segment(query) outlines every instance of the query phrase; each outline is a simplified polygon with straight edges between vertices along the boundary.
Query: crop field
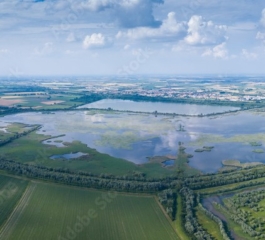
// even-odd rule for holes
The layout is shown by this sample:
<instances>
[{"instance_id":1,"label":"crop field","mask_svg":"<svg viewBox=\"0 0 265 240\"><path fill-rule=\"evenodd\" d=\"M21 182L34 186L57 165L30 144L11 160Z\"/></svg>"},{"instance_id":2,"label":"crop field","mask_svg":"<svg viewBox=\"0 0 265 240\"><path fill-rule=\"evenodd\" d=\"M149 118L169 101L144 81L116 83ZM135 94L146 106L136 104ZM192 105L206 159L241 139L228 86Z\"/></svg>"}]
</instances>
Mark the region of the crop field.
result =
<instances>
[{"instance_id":1,"label":"crop field","mask_svg":"<svg viewBox=\"0 0 265 240\"><path fill-rule=\"evenodd\" d=\"M19 108L28 108L30 107L38 109L51 109L51 110L55 108L58 109L63 109L78 105L81 103L70 101L76 97L76 95L66 94L48 94L44 92L22 92L20 93L10 93L6 95L1 97L0 102L0 106L11 106L15 105Z\"/></svg>"},{"instance_id":2,"label":"crop field","mask_svg":"<svg viewBox=\"0 0 265 240\"><path fill-rule=\"evenodd\" d=\"M155 239L159 240L164 239L172 240L179 239L176 234L170 222L167 218L154 198L150 196L124 195L113 192L103 192L63 186L53 184L37 183L32 182L26 191L21 200L2 230L0 234L1 239L11 240L24 239L30 240L55 239L62 240L69 239L84 240L82 239L99 240L135 239L139 240L146 239Z\"/></svg>"},{"instance_id":3,"label":"crop field","mask_svg":"<svg viewBox=\"0 0 265 240\"><path fill-rule=\"evenodd\" d=\"M12 212L17 203L21 197L27 186L28 182L14 178L0 175L0 226L2 226Z\"/></svg>"}]
</instances>

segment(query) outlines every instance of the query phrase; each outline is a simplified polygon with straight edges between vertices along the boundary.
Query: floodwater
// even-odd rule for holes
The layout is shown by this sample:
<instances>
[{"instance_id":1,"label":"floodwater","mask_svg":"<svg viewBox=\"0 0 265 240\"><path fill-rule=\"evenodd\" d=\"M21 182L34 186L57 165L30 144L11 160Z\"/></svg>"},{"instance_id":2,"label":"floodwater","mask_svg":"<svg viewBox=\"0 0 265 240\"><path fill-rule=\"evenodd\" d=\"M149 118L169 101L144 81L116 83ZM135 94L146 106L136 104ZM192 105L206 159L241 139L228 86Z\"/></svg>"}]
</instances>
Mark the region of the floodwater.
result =
<instances>
[{"instance_id":1,"label":"floodwater","mask_svg":"<svg viewBox=\"0 0 265 240\"><path fill-rule=\"evenodd\" d=\"M168 160L163 162L164 166L174 166L175 162L175 160Z\"/></svg>"},{"instance_id":2,"label":"floodwater","mask_svg":"<svg viewBox=\"0 0 265 240\"><path fill-rule=\"evenodd\" d=\"M109 99L105 99L99 101L84 105L78 108L89 108L106 109L110 108L114 110L124 111L129 110L127 111L148 112L154 112L156 111L160 113L172 113L190 115L206 114L213 113L219 113L240 109L235 107L221 106L198 105L194 104L169 103L157 102L142 102L144 101L139 102L127 100Z\"/></svg>"},{"instance_id":3,"label":"floodwater","mask_svg":"<svg viewBox=\"0 0 265 240\"><path fill-rule=\"evenodd\" d=\"M60 155L54 155L50 157L50 158L54 160L59 159L65 159L67 160L74 159L84 156L88 155L87 154L80 152L76 152L78 153L72 153Z\"/></svg>"},{"instance_id":4,"label":"floodwater","mask_svg":"<svg viewBox=\"0 0 265 240\"><path fill-rule=\"evenodd\" d=\"M138 114L113 112L107 113L103 113L92 111L64 111L52 114L32 113L24 113L5 116L0 118L0 126L4 126L7 123L18 122L28 124L40 124L43 126L37 133L56 137L42 143L47 144L54 145L58 147L65 147L64 142L80 141L89 147L94 148L101 152L139 164L147 163L149 157L168 155L177 156L179 142L183 142L187 152L195 156L189 160L189 164L193 167L205 173L210 173L218 171L222 166L222 161L228 159L234 159L244 162L261 162L265 163L265 153L254 153L253 150L260 149L265 150L265 115L251 112L241 112L213 117L186 117L158 116L156 117L152 114ZM195 150L204 146L215 146L210 152L195 152ZM262 143L262 146L254 147L250 145L250 142L257 142Z\"/></svg>"}]
</instances>

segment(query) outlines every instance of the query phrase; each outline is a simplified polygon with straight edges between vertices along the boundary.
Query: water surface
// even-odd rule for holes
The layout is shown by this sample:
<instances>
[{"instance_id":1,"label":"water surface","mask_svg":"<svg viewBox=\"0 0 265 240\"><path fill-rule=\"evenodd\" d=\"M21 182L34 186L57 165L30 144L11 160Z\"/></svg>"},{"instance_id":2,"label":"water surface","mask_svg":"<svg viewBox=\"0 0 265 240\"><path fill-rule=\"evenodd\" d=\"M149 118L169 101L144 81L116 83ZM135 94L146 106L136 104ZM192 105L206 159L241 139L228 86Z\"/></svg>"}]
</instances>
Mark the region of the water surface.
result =
<instances>
[{"instance_id":1,"label":"water surface","mask_svg":"<svg viewBox=\"0 0 265 240\"><path fill-rule=\"evenodd\" d=\"M118 112L103 113L91 111L81 111L63 112L63 111L52 114L32 113L24 113L5 116L0 118L0 126L4 126L8 123L17 122L28 124L41 124L42 128L37 133L56 137L42 142L59 147L65 147L64 142L80 141L89 147L94 148L101 152L139 164L147 163L149 157L168 155L177 156L179 142L183 142L187 152L195 156L189 160L191 166L206 173L217 172L222 166L222 161L228 159L234 159L244 162L261 162L265 163L265 153L260 154L252 152L256 148L265 150L265 115L251 112L241 112L215 117L174 117L156 116L149 114L116 113ZM215 146L210 152L197 153L195 150L204 146ZM261 147L252 147L249 142L256 141L263 143ZM60 135L64 136L55 138Z\"/></svg>"},{"instance_id":2,"label":"water surface","mask_svg":"<svg viewBox=\"0 0 265 240\"><path fill-rule=\"evenodd\" d=\"M192 104L171 103L155 102L142 102L144 101L139 102L127 100L111 99L105 99L99 101L84 105L78 108L89 108L106 109L110 108L115 110L124 111L129 110L127 111L146 112L154 112L156 111L160 113L172 113L190 115L207 114L214 113L218 113L240 109L235 107L221 106L200 105Z\"/></svg>"}]
</instances>

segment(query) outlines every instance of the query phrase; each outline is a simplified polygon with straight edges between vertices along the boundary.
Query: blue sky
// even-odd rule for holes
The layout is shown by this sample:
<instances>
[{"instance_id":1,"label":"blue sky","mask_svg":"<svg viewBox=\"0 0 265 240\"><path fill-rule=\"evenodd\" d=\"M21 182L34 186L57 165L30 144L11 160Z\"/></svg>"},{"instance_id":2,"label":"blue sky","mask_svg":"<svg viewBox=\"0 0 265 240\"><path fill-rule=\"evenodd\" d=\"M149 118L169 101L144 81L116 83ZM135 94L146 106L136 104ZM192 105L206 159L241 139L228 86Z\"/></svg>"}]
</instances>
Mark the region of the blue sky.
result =
<instances>
[{"instance_id":1,"label":"blue sky","mask_svg":"<svg viewBox=\"0 0 265 240\"><path fill-rule=\"evenodd\" d=\"M265 0L240 0L236 1L224 0L79 0L0 0L0 75L16 76L37 75L71 75L116 74L121 76L131 74L265 74Z\"/></svg>"}]
</instances>

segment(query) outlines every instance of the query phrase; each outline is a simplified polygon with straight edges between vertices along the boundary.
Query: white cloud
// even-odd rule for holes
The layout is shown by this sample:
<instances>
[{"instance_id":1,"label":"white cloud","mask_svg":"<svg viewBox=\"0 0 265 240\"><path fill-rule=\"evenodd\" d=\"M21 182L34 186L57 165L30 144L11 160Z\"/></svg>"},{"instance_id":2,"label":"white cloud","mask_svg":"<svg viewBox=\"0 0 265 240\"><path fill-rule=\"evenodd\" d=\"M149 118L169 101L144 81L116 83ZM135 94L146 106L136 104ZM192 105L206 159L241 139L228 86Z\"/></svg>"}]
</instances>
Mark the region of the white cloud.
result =
<instances>
[{"instance_id":1,"label":"white cloud","mask_svg":"<svg viewBox=\"0 0 265 240\"><path fill-rule=\"evenodd\" d=\"M265 32L261 32L259 31L256 36L256 39L261 40L265 45Z\"/></svg>"},{"instance_id":2,"label":"white cloud","mask_svg":"<svg viewBox=\"0 0 265 240\"><path fill-rule=\"evenodd\" d=\"M81 3L81 7L86 8L87 8L92 11L101 11L114 6L116 2L115 0L89 0L85 2L83 2Z\"/></svg>"},{"instance_id":3,"label":"white cloud","mask_svg":"<svg viewBox=\"0 0 265 240\"><path fill-rule=\"evenodd\" d=\"M83 43L83 47L86 49L99 48L103 48L109 45L111 40L106 37L101 33L94 33L91 35L87 35L84 40Z\"/></svg>"},{"instance_id":4,"label":"white cloud","mask_svg":"<svg viewBox=\"0 0 265 240\"><path fill-rule=\"evenodd\" d=\"M116 36L118 38L127 37L125 38L136 39L153 38L151 39L161 38L176 37L185 32L185 23L183 22L177 22L176 17L174 12L170 12L167 17L162 23L162 24L159 28L141 27L130 29L124 32L120 31L118 33Z\"/></svg>"},{"instance_id":5,"label":"white cloud","mask_svg":"<svg viewBox=\"0 0 265 240\"><path fill-rule=\"evenodd\" d=\"M223 25L216 25L211 21L207 22L203 20L202 16L195 15L193 16L192 16L188 23L188 34L186 38L185 37L185 42L190 45L206 45L217 44L223 42L226 38L225 34L227 30L227 26Z\"/></svg>"},{"instance_id":6,"label":"white cloud","mask_svg":"<svg viewBox=\"0 0 265 240\"><path fill-rule=\"evenodd\" d=\"M214 57L215 58L219 58L224 59L228 58L228 51L226 47L226 43L224 42L212 48L208 48L202 55L203 57L210 56Z\"/></svg>"},{"instance_id":7,"label":"white cloud","mask_svg":"<svg viewBox=\"0 0 265 240\"><path fill-rule=\"evenodd\" d=\"M256 33L256 39L261 40L264 44L265 42L265 31L264 33L261 29L261 31L258 31L257 35ZM263 9L262 14L260 21L260 22L262 26L262 27L260 28L265 27L265 9Z\"/></svg>"},{"instance_id":8,"label":"white cloud","mask_svg":"<svg viewBox=\"0 0 265 240\"><path fill-rule=\"evenodd\" d=\"M227 39L226 35L227 27L224 25L216 25L211 21L205 22L201 16L194 15L190 19L188 23L183 21L179 23L176 19L176 15L174 12L170 12L165 20L163 20L161 25L159 28L141 27L136 28L125 31L119 31L115 38L119 38L118 39L123 37L135 40L142 39L164 39L167 41L180 41L178 45L173 48L176 50L181 46L181 48L188 48L188 46L198 46L217 45L222 43Z\"/></svg>"},{"instance_id":9,"label":"white cloud","mask_svg":"<svg viewBox=\"0 0 265 240\"><path fill-rule=\"evenodd\" d=\"M127 28L132 28L142 26L146 26L155 27L160 26L161 22L156 20L153 15L153 10L154 4L160 4L164 3L164 0L88 0L80 4L80 9L87 9L91 11L103 11L107 9L111 9L114 17L120 26Z\"/></svg>"},{"instance_id":10,"label":"white cloud","mask_svg":"<svg viewBox=\"0 0 265 240\"><path fill-rule=\"evenodd\" d=\"M257 54L253 52L249 52L248 50L244 49L242 49L241 55L245 58L249 60L253 60L257 58L259 56Z\"/></svg>"}]
</instances>

